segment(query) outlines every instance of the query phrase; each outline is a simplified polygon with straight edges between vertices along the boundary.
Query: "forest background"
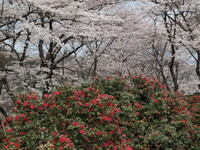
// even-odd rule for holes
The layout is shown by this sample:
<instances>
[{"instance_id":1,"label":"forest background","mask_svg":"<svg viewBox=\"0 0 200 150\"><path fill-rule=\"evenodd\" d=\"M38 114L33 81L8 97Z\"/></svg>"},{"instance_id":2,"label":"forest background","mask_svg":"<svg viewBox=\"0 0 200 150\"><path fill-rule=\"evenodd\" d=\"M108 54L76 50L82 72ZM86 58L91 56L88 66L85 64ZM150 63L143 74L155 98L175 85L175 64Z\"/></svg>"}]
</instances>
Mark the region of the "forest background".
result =
<instances>
[{"instance_id":1,"label":"forest background","mask_svg":"<svg viewBox=\"0 0 200 150\"><path fill-rule=\"evenodd\" d=\"M33 91L39 93L41 97L46 93L50 93L54 89L64 83L79 84L97 76L111 76L142 75L160 80L165 87L170 91L180 91L188 94L198 92L200 87L200 48L199 44L200 40L200 0L92 0L1 0L0 4L0 95L1 105L8 113L16 101L18 93L24 93Z\"/></svg>"}]
</instances>

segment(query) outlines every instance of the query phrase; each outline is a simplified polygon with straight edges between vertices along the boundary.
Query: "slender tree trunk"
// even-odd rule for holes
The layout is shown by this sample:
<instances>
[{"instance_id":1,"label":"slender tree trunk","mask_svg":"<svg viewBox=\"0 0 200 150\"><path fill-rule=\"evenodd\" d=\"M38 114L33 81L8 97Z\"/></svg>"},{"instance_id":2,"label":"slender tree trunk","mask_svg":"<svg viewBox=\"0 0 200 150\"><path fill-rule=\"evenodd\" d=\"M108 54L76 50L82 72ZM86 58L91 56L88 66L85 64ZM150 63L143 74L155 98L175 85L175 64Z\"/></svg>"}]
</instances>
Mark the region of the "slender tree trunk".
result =
<instances>
[{"instance_id":1,"label":"slender tree trunk","mask_svg":"<svg viewBox=\"0 0 200 150\"><path fill-rule=\"evenodd\" d=\"M97 76L97 68L98 58L96 56L94 59L94 67L92 76L95 77Z\"/></svg>"},{"instance_id":2,"label":"slender tree trunk","mask_svg":"<svg viewBox=\"0 0 200 150\"><path fill-rule=\"evenodd\" d=\"M179 87L178 82L178 69L176 65L175 67L176 63L175 58L176 50L175 48L174 41L176 38L176 24L173 24L170 19L167 13L168 12L165 12L164 18L163 18L165 23L165 27L168 34L168 38L171 46L171 59L169 63L169 66L170 74L172 78L174 86L174 91L178 91ZM176 20L176 15L175 17L175 22Z\"/></svg>"},{"instance_id":3,"label":"slender tree trunk","mask_svg":"<svg viewBox=\"0 0 200 150\"><path fill-rule=\"evenodd\" d=\"M196 67L196 73L200 81L200 52L198 51L197 50L197 54ZM200 90L200 84L198 84L198 90Z\"/></svg>"},{"instance_id":4,"label":"slender tree trunk","mask_svg":"<svg viewBox=\"0 0 200 150\"><path fill-rule=\"evenodd\" d=\"M177 79L177 72L176 74L174 70L175 68L175 48L172 44L171 48L172 50L172 55L171 60L169 64L170 73L173 81L174 87L174 91L176 91L180 88L179 87Z\"/></svg>"},{"instance_id":5,"label":"slender tree trunk","mask_svg":"<svg viewBox=\"0 0 200 150\"><path fill-rule=\"evenodd\" d=\"M164 74L163 68L161 68L161 74L163 81L164 84L169 92L170 89L169 86L167 82L167 79Z\"/></svg>"}]
</instances>

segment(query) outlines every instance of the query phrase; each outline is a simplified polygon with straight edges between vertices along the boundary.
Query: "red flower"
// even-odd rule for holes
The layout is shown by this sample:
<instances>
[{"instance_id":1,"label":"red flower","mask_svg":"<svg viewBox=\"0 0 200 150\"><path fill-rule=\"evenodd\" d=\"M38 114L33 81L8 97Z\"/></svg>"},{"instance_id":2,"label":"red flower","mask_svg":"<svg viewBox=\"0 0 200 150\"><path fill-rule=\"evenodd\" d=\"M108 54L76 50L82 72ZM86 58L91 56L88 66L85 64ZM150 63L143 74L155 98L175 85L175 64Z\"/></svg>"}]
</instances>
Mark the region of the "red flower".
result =
<instances>
[{"instance_id":1,"label":"red flower","mask_svg":"<svg viewBox=\"0 0 200 150\"><path fill-rule=\"evenodd\" d=\"M10 129L7 129L6 132L12 132L13 131L11 127Z\"/></svg>"},{"instance_id":2,"label":"red flower","mask_svg":"<svg viewBox=\"0 0 200 150\"><path fill-rule=\"evenodd\" d=\"M110 121L112 119L109 117L105 116L101 116L102 120L106 121Z\"/></svg>"},{"instance_id":3,"label":"red flower","mask_svg":"<svg viewBox=\"0 0 200 150\"><path fill-rule=\"evenodd\" d=\"M82 106L82 103L80 102L76 103L80 106Z\"/></svg>"},{"instance_id":4,"label":"red flower","mask_svg":"<svg viewBox=\"0 0 200 150\"><path fill-rule=\"evenodd\" d=\"M55 136L59 133L57 132L55 132L51 135Z\"/></svg>"},{"instance_id":5,"label":"red flower","mask_svg":"<svg viewBox=\"0 0 200 150\"><path fill-rule=\"evenodd\" d=\"M23 120L28 121L30 119L27 117Z\"/></svg>"},{"instance_id":6,"label":"red flower","mask_svg":"<svg viewBox=\"0 0 200 150\"><path fill-rule=\"evenodd\" d=\"M86 95L84 91L80 91L79 94L79 96L83 97L82 98L86 97Z\"/></svg>"},{"instance_id":7,"label":"red flower","mask_svg":"<svg viewBox=\"0 0 200 150\"><path fill-rule=\"evenodd\" d=\"M47 98L49 97L49 94L45 94L44 97Z\"/></svg>"},{"instance_id":8,"label":"red flower","mask_svg":"<svg viewBox=\"0 0 200 150\"><path fill-rule=\"evenodd\" d=\"M114 97L113 96L109 96L109 99L114 99Z\"/></svg>"},{"instance_id":9,"label":"red flower","mask_svg":"<svg viewBox=\"0 0 200 150\"><path fill-rule=\"evenodd\" d=\"M63 150L64 149L61 145L59 148L59 150Z\"/></svg>"},{"instance_id":10,"label":"red flower","mask_svg":"<svg viewBox=\"0 0 200 150\"><path fill-rule=\"evenodd\" d=\"M76 101L79 101L81 99L78 97L74 97L75 102Z\"/></svg>"},{"instance_id":11,"label":"red flower","mask_svg":"<svg viewBox=\"0 0 200 150\"><path fill-rule=\"evenodd\" d=\"M114 134L114 131L110 131L109 134Z\"/></svg>"},{"instance_id":12,"label":"red flower","mask_svg":"<svg viewBox=\"0 0 200 150\"><path fill-rule=\"evenodd\" d=\"M108 143L104 143L104 147L108 147Z\"/></svg>"},{"instance_id":13,"label":"red flower","mask_svg":"<svg viewBox=\"0 0 200 150\"><path fill-rule=\"evenodd\" d=\"M96 133L98 136L102 135L102 132L98 132Z\"/></svg>"},{"instance_id":14,"label":"red flower","mask_svg":"<svg viewBox=\"0 0 200 150\"><path fill-rule=\"evenodd\" d=\"M63 143L67 141L69 139L67 138L62 135L60 139L59 140L60 143Z\"/></svg>"},{"instance_id":15,"label":"red flower","mask_svg":"<svg viewBox=\"0 0 200 150\"><path fill-rule=\"evenodd\" d=\"M41 104L44 106L42 107L47 107L49 105L46 103Z\"/></svg>"},{"instance_id":16,"label":"red flower","mask_svg":"<svg viewBox=\"0 0 200 150\"><path fill-rule=\"evenodd\" d=\"M88 86L88 90L91 90L92 89L91 85L89 88Z\"/></svg>"},{"instance_id":17,"label":"red flower","mask_svg":"<svg viewBox=\"0 0 200 150\"><path fill-rule=\"evenodd\" d=\"M57 95L61 94L61 92L60 91L56 91L55 90L54 95L58 96Z\"/></svg>"},{"instance_id":18,"label":"red flower","mask_svg":"<svg viewBox=\"0 0 200 150\"><path fill-rule=\"evenodd\" d=\"M107 94L103 94L105 95L99 95L99 98L106 98L107 96Z\"/></svg>"},{"instance_id":19,"label":"red flower","mask_svg":"<svg viewBox=\"0 0 200 150\"><path fill-rule=\"evenodd\" d=\"M79 130L80 134L83 134L84 132L84 130Z\"/></svg>"},{"instance_id":20,"label":"red flower","mask_svg":"<svg viewBox=\"0 0 200 150\"><path fill-rule=\"evenodd\" d=\"M20 118L20 116L16 115L15 118L17 120L21 119Z\"/></svg>"},{"instance_id":21,"label":"red flower","mask_svg":"<svg viewBox=\"0 0 200 150\"><path fill-rule=\"evenodd\" d=\"M133 150L133 148L131 148L131 147L127 145L126 148L126 150Z\"/></svg>"},{"instance_id":22,"label":"red flower","mask_svg":"<svg viewBox=\"0 0 200 150\"><path fill-rule=\"evenodd\" d=\"M84 129L85 127L85 125L83 123L80 127L80 129Z\"/></svg>"},{"instance_id":23,"label":"red flower","mask_svg":"<svg viewBox=\"0 0 200 150\"><path fill-rule=\"evenodd\" d=\"M21 133L20 131L20 135L25 135L25 132L22 131Z\"/></svg>"},{"instance_id":24,"label":"red flower","mask_svg":"<svg viewBox=\"0 0 200 150\"><path fill-rule=\"evenodd\" d=\"M101 104L97 105L101 108L104 106Z\"/></svg>"},{"instance_id":25,"label":"red flower","mask_svg":"<svg viewBox=\"0 0 200 150\"><path fill-rule=\"evenodd\" d=\"M85 103L84 105L85 107L89 107L89 103Z\"/></svg>"},{"instance_id":26,"label":"red flower","mask_svg":"<svg viewBox=\"0 0 200 150\"><path fill-rule=\"evenodd\" d=\"M78 126L80 124L77 122L73 122L73 126Z\"/></svg>"},{"instance_id":27,"label":"red flower","mask_svg":"<svg viewBox=\"0 0 200 150\"><path fill-rule=\"evenodd\" d=\"M26 101L22 104L25 106L29 103Z\"/></svg>"},{"instance_id":28,"label":"red flower","mask_svg":"<svg viewBox=\"0 0 200 150\"><path fill-rule=\"evenodd\" d=\"M24 117L25 117L25 114L22 114L19 116Z\"/></svg>"},{"instance_id":29,"label":"red flower","mask_svg":"<svg viewBox=\"0 0 200 150\"><path fill-rule=\"evenodd\" d=\"M139 103L134 103L135 107L141 109L144 107Z\"/></svg>"},{"instance_id":30,"label":"red flower","mask_svg":"<svg viewBox=\"0 0 200 150\"><path fill-rule=\"evenodd\" d=\"M17 147L15 148L19 148L20 146L20 144L16 143L13 144Z\"/></svg>"},{"instance_id":31,"label":"red flower","mask_svg":"<svg viewBox=\"0 0 200 150\"><path fill-rule=\"evenodd\" d=\"M16 104L20 104L20 102L22 101L18 100L17 99Z\"/></svg>"},{"instance_id":32,"label":"red flower","mask_svg":"<svg viewBox=\"0 0 200 150\"><path fill-rule=\"evenodd\" d=\"M114 112L112 110L109 115L112 116L114 115Z\"/></svg>"},{"instance_id":33,"label":"red flower","mask_svg":"<svg viewBox=\"0 0 200 150\"><path fill-rule=\"evenodd\" d=\"M121 110L117 109L114 109L115 112L119 112Z\"/></svg>"},{"instance_id":34,"label":"red flower","mask_svg":"<svg viewBox=\"0 0 200 150\"><path fill-rule=\"evenodd\" d=\"M12 116L9 117L5 119L8 121L12 121Z\"/></svg>"},{"instance_id":35,"label":"red flower","mask_svg":"<svg viewBox=\"0 0 200 150\"><path fill-rule=\"evenodd\" d=\"M8 149L10 147L8 146L4 146L4 149Z\"/></svg>"},{"instance_id":36,"label":"red flower","mask_svg":"<svg viewBox=\"0 0 200 150\"><path fill-rule=\"evenodd\" d=\"M36 107L32 104L30 104L30 108L33 109Z\"/></svg>"},{"instance_id":37,"label":"red flower","mask_svg":"<svg viewBox=\"0 0 200 150\"><path fill-rule=\"evenodd\" d=\"M97 104L97 103L98 102L94 101L89 102L94 105Z\"/></svg>"},{"instance_id":38,"label":"red flower","mask_svg":"<svg viewBox=\"0 0 200 150\"><path fill-rule=\"evenodd\" d=\"M124 139L123 139L121 143L123 144L124 143L128 140Z\"/></svg>"},{"instance_id":39,"label":"red flower","mask_svg":"<svg viewBox=\"0 0 200 150\"><path fill-rule=\"evenodd\" d=\"M187 121L183 119L181 122L184 123L188 122Z\"/></svg>"},{"instance_id":40,"label":"red flower","mask_svg":"<svg viewBox=\"0 0 200 150\"><path fill-rule=\"evenodd\" d=\"M160 102L157 100L152 101L155 103Z\"/></svg>"}]
</instances>

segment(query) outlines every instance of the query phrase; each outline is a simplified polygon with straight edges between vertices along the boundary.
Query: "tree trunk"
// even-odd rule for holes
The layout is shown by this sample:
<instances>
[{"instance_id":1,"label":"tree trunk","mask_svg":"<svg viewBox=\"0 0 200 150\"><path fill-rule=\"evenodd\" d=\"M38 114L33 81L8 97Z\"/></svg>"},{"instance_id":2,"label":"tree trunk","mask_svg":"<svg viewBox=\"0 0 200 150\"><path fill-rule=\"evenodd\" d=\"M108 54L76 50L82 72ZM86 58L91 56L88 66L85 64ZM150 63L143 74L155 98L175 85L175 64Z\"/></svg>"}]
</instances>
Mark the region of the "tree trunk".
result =
<instances>
[{"instance_id":1,"label":"tree trunk","mask_svg":"<svg viewBox=\"0 0 200 150\"><path fill-rule=\"evenodd\" d=\"M175 70L174 66L175 68L175 48L172 44L171 48L172 50L172 55L171 60L169 64L170 73L173 81L174 87L174 91L178 91L179 87L177 79L177 73L175 73L174 68Z\"/></svg>"},{"instance_id":2,"label":"tree trunk","mask_svg":"<svg viewBox=\"0 0 200 150\"><path fill-rule=\"evenodd\" d=\"M97 76L97 67L98 59L95 55L94 62L94 67L92 76L95 77Z\"/></svg>"},{"instance_id":3,"label":"tree trunk","mask_svg":"<svg viewBox=\"0 0 200 150\"><path fill-rule=\"evenodd\" d=\"M196 73L199 79L200 82L200 52L198 51L197 50L197 54L196 67ZM200 84L198 84L198 90L200 90Z\"/></svg>"}]
</instances>

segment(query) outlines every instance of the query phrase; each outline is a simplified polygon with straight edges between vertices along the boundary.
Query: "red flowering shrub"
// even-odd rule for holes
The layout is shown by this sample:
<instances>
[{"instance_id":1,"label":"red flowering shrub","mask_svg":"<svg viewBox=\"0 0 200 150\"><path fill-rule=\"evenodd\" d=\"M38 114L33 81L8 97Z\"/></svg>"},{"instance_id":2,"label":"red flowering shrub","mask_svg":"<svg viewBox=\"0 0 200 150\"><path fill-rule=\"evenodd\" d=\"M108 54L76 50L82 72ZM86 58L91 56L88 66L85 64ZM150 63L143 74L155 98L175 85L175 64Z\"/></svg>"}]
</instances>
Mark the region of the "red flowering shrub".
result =
<instances>
[{"instance_id":1,"label":"red flowering shrub","mask_svg":"<svg viewBox=\"0 0 200 150\"><path fill-rule=\"evenodd\" d=\"M186 97L179 93L170 93L166 91L164 86L156 80L138 76L134 77L122 77L108 78L104 79L99 77L92 81L84 84L78 87L73 87L69 85L62 86L56 91L50 95L46 94L42 100L34 93L24 95L20 95L16 105L16 114L3 122L3 129L0 130L0 149L78 149L90 149L135 150L150 149L154 150L159 149L199 149L199 100L200 96ZM12 121L13 126L9 127L6 121Z\"/></svg>"}]
</instances>

